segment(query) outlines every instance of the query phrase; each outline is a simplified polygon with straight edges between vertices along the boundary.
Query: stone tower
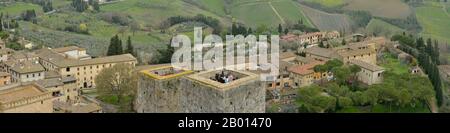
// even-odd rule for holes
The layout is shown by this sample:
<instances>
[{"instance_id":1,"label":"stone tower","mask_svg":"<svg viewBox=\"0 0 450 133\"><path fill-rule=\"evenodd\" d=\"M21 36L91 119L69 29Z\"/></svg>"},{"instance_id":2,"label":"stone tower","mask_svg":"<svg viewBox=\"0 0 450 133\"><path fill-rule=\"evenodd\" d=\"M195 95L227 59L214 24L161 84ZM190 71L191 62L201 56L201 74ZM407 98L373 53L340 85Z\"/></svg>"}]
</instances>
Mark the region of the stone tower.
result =
<instances>
[{"instance_id":1,"label":"stone tower","mask_svg":"<svg viewBox=\"0 0 450 133\"><path fill-rule=\"evenodd\" d=\"M181 79L182 94L180 99L181 103L182 112L189 113L265 113L265 89L258 75L244 71L220 70L211 70L190 75ZM226 77L233 76L232 80L223 81L221 75L226 75Z\"/></svg>"},{"instance_id":2,"label":"stone tower","mask_svg":"<svg viewBox=\"0 0 450 133\"><path fill-rule=\"evenodd\" d=\"M177 69L169 65L165 65L161 66L157 66L148 68L144 70L140 71L139 76L138 83L137 96L135 102L135 110L139 113L173 113L180 112L180 100L181 94L180 79L183 75L187 75L193 72L192 71Z\"/></svg>"}]
</instances>

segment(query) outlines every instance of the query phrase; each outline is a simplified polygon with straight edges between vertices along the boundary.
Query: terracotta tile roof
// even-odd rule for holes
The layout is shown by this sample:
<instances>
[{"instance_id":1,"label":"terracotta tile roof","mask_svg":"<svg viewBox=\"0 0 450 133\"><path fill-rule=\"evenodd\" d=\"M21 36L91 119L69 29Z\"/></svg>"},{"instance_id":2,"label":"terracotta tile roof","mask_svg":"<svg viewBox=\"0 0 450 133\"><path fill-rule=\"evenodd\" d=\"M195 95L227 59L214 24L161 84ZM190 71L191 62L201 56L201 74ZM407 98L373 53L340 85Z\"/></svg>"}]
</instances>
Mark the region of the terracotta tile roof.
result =
<instances>
[{"instance_id":1,"label":"terracotta tile roof","mask_svg":"<svg viewBox=\"0 0 450 133\"><path fill-rule=\"evenodd\" d=\"M322 65L326 63L323 61L315 61L313 62L312 62L308 64L302 65L298 65L288 68L288 71L294 73L302 75L305 75L310 74L314 72L314 70L313 70L316 65Z\"/></svg>"},{"instance_id":2,"label":"terracotta tile roof","mask_svg":"<svg viewBox=\"0 0 450 133\"><path fill-rule=\"evenodd\" d=\"M339 52L339 56L340 55L344 57L351 56L359 56L365 54L372 53L373 55L376 51L375 50L371 48L366 48L368 49L361 49L351 50Z\"/></svg>"},{"instance_id":3,"label":"terracotta tile roof","mask_svg":"<svg viewBox=\"0 0 450 133\"><path fill-rule=\"evenodd\" d=\"M13 84L11 85L5 86L0 89L0 102L5 103L16 101L32 97L41 95L46 93L45 90L42 89L32 84L27 85Z\"/></svg>"},{"instance_id":4,"label":"terracotta tile roof","mask_svg":"<svg viewBox=\"0 0 450 133\"><path fill-rule=\"evenodd\" d=\"M336 57L336 52L330 49L317 47L313 47L305 49L305 52L309 54L316 55L328 58L332 58Z\"/></svg>"},{"instance_id":5,"label":"terracotta tile roof","mask_svg":"<svg viewBox=\"0 0 450 133\"><path fill-rule=\"evenodd\" d=\"M11 54L15 51L9 48L2 48L4 49L0 49L0 55L9 54Z\"/></svg>"},{"instance_id":6,"label":"terracotta tile roof","mask_svg":"<svg viewBox=\"0 0 450 133\"><path fill-rule=\"evenodd\" d=\"M36 81L36 85L37 84L43 87L44 88L53 87L60 86L64 85L60 78L53 78L51 79L47 79Z\"/></svg>"},{"instance_id":7,"label":"terracotta tile roof","mask_svg":"<svg viewBox=\"0 0 450 133\"><path fill-rule=\"evenodd\" d=\"M10 66L13 71L20 73L29 73L40 72L45 71L44 67L39 63L36 61L26 60L28 61L17 62L13 64Z\"/></svg>"},{"instance_id":8,"label":"terracotta tile roof","mask_svg":"<svg viewBox=\"0 0 450 133\"><path fill-rule=\"evenodd\" d=\"M0 72L0 75L1 77L6 76L10 76L10 74L5 72Z\"/></svg>"},{"instance_id":9,"label":"terracotta tile roof","mask_svg":"<svg viewBox=\"0 0 450 133\"><path fill-rule=\"evenodd\" d=\"M298 56L293 52L284 52L279 54L280 59L283 59L295 57Z\"/></svg>"},{"instance_id":10,"label":"terracotta tile roof","mask_svg":"<svg viewBox=\"0 0 450 133\"><path fill-rule=\"evenodd\" d=\"M110 56L94 58L90 59L83 60L79 60L66 58L61 54L49 49L41 49L36 52L41 59L52 63L59 67L68 67L79 66L90 65L99 64L114 63L132 61L137 61L135 57L134 57L130 54L126 54Z\"/></svg>"},{"instance_id":11,"label":"terracotta tile roof","mask_svg":"<svg viewBox=\"0 0 450 133\"><path fill-rule=\"evenodd\" d=\"M296 56L296 61L306 64L310 63L311 62L315 60L312 58L299 56L297 58Z\"/></svg>"},{"instance_id":12,"label":"terracotta tile roof","mask_svg":"<svg viewBox=\"0 0 450 133\"><path fill-rule=\"evenodd\" d=\"M375 72L376 71L381 71L385 69L379 66L375 65L359 60L350 60L349 62L352 64L354 64L361 67L362 68Z\"/></svg>"},{"instance_id":13,"label":"terracotta tile roof","mask_svg":"<svg viewBox=\"0 0 450 133\"><path fill-rule=\"evenodd\" d=\"M77 46L69 46L65 47L62 47L53 49L55 52L62 53L69 51L77 50L82 51L86 49L82 48L81 48Z\"/></svg>"}]
</instances>

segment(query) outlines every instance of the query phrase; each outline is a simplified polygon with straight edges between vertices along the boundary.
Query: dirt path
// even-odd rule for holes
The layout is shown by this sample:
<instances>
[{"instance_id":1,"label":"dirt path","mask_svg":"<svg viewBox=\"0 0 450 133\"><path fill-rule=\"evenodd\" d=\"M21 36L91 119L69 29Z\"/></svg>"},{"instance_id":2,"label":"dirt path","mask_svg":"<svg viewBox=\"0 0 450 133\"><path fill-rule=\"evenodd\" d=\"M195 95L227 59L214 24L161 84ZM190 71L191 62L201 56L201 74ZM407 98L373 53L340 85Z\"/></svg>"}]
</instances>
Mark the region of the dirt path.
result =
<instances>
[{"instance_id":1,"label":"dirt path","mask_svg":"<svg viewBox=\"0 0 450 133\"><path fill-rule=\"evenodd\" d=\"M428 105L432 113L438 113L439 111L438 112L439 109L437 105L436 101L434 98L430 100L428 100Z\"/></svg>"},{"instance_id":2,"label":"dirt path","mask_svg":"<svg viewBox=\"0 0 450 133\"><path fill-rule=\"evenodd\" d=\"M272 4L272 2L268 2L269 6L271 7L274 12L278 17L283 24L285 24L285 22L283 18L274 7Z\"/></svg>"},{"instance_id":3,"label":"dirt path","mask_svg":"<svg viewBox=\"0 0 450 133\"><path fill-rule=\"evenodd\" d=\"M442 8L445 14L449 17L450 17L450 15L447 11L445 2L443 5L441 2Z\"/></svg>"}]
</instances>

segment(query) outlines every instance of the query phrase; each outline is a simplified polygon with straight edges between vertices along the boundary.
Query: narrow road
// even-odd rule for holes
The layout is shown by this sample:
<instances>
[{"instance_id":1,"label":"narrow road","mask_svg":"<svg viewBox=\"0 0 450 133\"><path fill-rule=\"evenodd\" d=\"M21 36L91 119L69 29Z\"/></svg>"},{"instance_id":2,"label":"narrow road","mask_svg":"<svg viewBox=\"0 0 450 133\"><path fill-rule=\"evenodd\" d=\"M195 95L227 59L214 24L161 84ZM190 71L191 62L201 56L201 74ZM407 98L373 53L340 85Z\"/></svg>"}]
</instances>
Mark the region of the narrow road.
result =
<instances>
[{"instance_id":1,"label":"narrow road","mask_svg":"<svg viewBox=\"0 0 450 133\"><path fill-rule=\"evenodd\" d=\"M429 102L427 102L429 105L429 107L432 113L438 113L439 111L438 112L439 109L437 105L436 100L433 98L427 101Z\"/></svg>"},{"instance_id":2,"label":"narrow road","mask_svg":"<svg viewBox=\"0 0 450 133\"><path fill-rule=\"evenodd\" d=\"M285 22L283 18L274 7L272 4L272 2L268 2L269 6L271 7L274 12L278 17L283 24L285 24Z\"/></svg>"},{"instance_id":3,"label":"narrow road","mask_svg":"<svg viewBox=\"0 0 450 133\"><path fill-rule=\"evenodd\" d=\"M442 8L445 14L449 17L450 17L450 15L447 10L446 8L446 4L444 2L442 5Z\"/></svg>"}]
</instances>

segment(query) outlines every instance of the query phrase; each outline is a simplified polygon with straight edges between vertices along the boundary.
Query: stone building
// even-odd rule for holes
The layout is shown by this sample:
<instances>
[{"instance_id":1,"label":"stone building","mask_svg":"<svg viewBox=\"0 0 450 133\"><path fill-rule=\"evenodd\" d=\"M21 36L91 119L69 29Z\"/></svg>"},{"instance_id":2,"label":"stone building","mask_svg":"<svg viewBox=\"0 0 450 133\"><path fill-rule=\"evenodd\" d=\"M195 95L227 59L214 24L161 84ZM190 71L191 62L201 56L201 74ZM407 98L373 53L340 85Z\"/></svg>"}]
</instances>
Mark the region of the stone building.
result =
<instances>
[{"instance_id":1,"label":"stone building","mask_svg":"<svg viewBox=\"0 0 450 133\"><path fill-rule=\"evenodd\" d=\"M358 79L360 81L364 83L369 85L381 83L383 79L383 76L384 68L359 60L352 60L348 62L351 64L353 64L359 66L361 69L361 71L357 73Z\"/></svg>"},{"instance_id":2,"label":"stone building","mask_svg":"<svg viewBox=\"0 0 450 133\"><path fill-rule=\"evenodd\" d=\"M287 35L281 36L281 40L283 41L290 42L295 41L300 43L301 44L306 44L304 43L311 44L316 44L323 40L332 39L338 38L340 36L339 32L335 31L330 31L332 32L316 32L308 33L300 35L289 34Z\"/></svg>"},{"instance_id":3,"label":"stone building","mask_svg":"<svg viewBox=\"0 0 450 133\"><path fill-rule=\"evenodd\" d=\"M368 63L375 65L377 64L377 54L375 50L370 48L366 49L359 49L343 51L338 53L340 55L339 60L343 61L341 62L347 63L351 60L360 60L365 62Z\"/></svg>"},{"instance_id":4,"label":"stone building","mask_svg":"<svg viewBox=\"0 0 450 133\"><path fill-rule=\"evenodd\" d=\"M11 75L8 73L4 72L0 72L0 86L2 86L7 85L11 83Z\"/></svg>"},{"instance_id":5,"label":"stone building","mask_svg":"<svg viewBox=\"0 0 450 133\"><path fill-rule=\"evenodd\" d=\"M11 84L11 85L0 87L0 112L5 113L53 113L53 108L52 97L51 93L40 87L34 84Z\"/></svg>"},{"instance_id":6,"label":"stone building","mask_svg":"<svg viewBox=\"0 0 450 133\"><path fill-rule=\"evenodd\" d=\"M336 52L331 49L316 47L310 47L312 48L308 48L304 51L305 53L307 58L311 58L315 60L322 61L327 61L333 59L340 58L340 55Z\"/></svg>"},{"instance_id":7,"label":"stone building","mask_svg":"<svg viewBox=\"0 0 450 133\"><path fill-rule=\"evenodd\" d=\"M135 110L140 113L159 113L182 112L180 105L181 103L180 99L181 97L181 89L183 88L180 83L181 82L180 78L185 75L192 73L192 71L178 69L174 68L169 64L166 65L152 66L140 71L139 78L137 93L137 97L135 103Z\"/></svg>"},{"instance_id":8,"label":"stone building","mask_svg":"<svg viewBox=\"0 0 450 133\"><path fill-rule=\"evenodd\" d=\"M328 74L327 72L323 73L314 72L314 67L318 65L322 65L326 63L323 61L313 61L313 62L306 64L302 65L298 65L290 67L288 70L290 74L290 76L293 80L294 84L294 87L303 87L308 86L312 84L316 81L326 78L332 74Z\"/></svg>"},{"instance_id":9,"label":"stone building","mask_svg":"<svg viewBox=\"0 0 450 133\"><path fill-rule=\"evenodd\" d=\"M76 79L73 75L69 77L64 77L45 79L37 81L36 80L36 84L43 88L52 93L53 99L53 101L68 102L72 103L79 102L80 97L79 99L80 91L76 85Z\"/></svg>"},{"instance_id":10,"label":"stone building","mask_svg":"<svg viewBox=\"0 0 450 133\"><path fill-rule=\"evenodd\" d=\"M84 49L72 47L70 48L48 49L39 49L36 53L39 57L39 61L41 65L45 68L45 71L52 71L66 77L74 76L76 79L77 88L90 88L95 86L95 78L99 73L99 72L105 68L108 68L120 63L126 63L135 66L137 62L136 58L129 54L118 55L102 57L95 58L91 58L85 55Z\"/></svg>"},{"instance_id":11,"label":"stone building","mask_svg":"<svg viewBox=\"0 0 450 133\"><path fill-rule=\"evenodd\" d=\"M37 60L33 61L32 60L18 61L20 62L10 60L6 62L7 70L8 73L11 73L11 82L15 83L22 82L28 82L40 80L44 79L45 76L44 71L45 71L44 67L41 66Z\"/></svg>"},{"instance_id":12,"label":"stone building","mask_svg":"<svg viewBox=\"0 0 450 133\"><path fill-rule=\"evenodd\" d=\"M187 76L181 79L182 92L181 99L181 111L187 113L265 113L265 88L258 75L246 71L218 70L210 70Z\"/></svg>"},{"instance_id":13,"label":"stone building","mask_svg":"<svg viewBox=\"0 0 450 133\"><path fill-rule=\"evenodd\" d=\"M0 62L4 62L8 60L8 56L9 56L15 51L13 50L8 48L0 48ZM0 46L1 47L1 44Z\"/></svg>"},{"instance_id":14,"label":"stone building","mask_svg":"<svg viewBox=\"0 0 450 133\"><path fill-rule=\"evenodd\" d=\"M215 80L217 74L221 74L221 71L212 70L200 72L196 74L188 70L176 69L169 65L161 65L157 66L153 66L142 70L140 72L138 83L138 93L135 103L135 110L140 113L227 113L263 113L265 110L265 89L258 76L255 74L248 72L226 70L227 75L233 75L233 78L229 80L225 83Z\"/></svg>"}]
</instances>

